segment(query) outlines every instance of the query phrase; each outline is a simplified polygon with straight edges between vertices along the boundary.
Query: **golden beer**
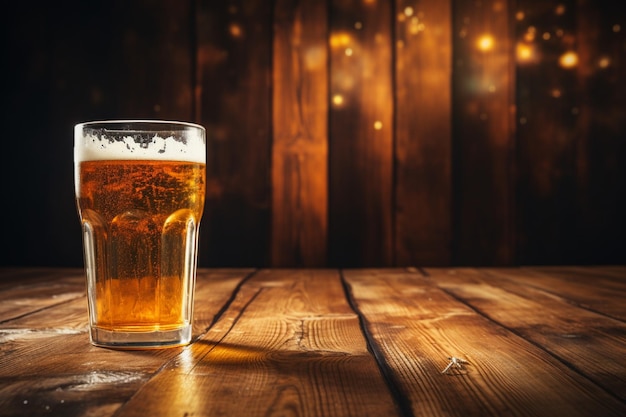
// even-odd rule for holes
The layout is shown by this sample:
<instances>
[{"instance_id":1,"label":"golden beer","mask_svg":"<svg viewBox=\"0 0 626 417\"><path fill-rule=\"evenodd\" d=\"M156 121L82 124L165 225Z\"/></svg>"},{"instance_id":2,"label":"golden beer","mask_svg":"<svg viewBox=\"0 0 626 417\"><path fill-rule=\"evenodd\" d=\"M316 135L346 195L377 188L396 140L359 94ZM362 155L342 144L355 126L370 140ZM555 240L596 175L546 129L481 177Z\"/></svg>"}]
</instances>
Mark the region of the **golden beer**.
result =
<instances>
[{"instance_id":1,"label":"golden beer","mask_svg":"<svg viewBox=\"0 0 626 417\"><path fill-rule=\"evenodd\" d=\"M190 160L170 160L163 156L152 159L90 159L85 152L76 157L76 196L79 214L82 221L92 343L103 346L134 347L153 347L186 344L190 337L195 277L198 226L204 209L206 172L204 157ZM113 144L105 141L102 146Z\"/></svg>"}]
</instances>

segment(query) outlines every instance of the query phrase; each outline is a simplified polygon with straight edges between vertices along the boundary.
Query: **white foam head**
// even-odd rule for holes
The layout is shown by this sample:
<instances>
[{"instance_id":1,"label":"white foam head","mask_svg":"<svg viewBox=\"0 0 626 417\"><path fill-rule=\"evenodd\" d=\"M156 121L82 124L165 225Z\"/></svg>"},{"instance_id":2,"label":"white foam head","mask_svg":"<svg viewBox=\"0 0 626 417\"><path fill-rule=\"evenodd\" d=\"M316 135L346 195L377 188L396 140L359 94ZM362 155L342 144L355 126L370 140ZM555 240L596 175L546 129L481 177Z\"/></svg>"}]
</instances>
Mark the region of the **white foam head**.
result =
<instances>
[{"instance_id":1,"label":"white foam head","mask_svg":"<svg viewBox=\"0 0 626 417\"><path fill-rule=\"evenodd\" d=\"M144 120L114 120L110 121L92 122L77 124L74 130L74 158L76 165L82 161L103 160L167 160L206 163L206 136L205 129L200 125L183 122Z\"/></svg>"}]
</instances>

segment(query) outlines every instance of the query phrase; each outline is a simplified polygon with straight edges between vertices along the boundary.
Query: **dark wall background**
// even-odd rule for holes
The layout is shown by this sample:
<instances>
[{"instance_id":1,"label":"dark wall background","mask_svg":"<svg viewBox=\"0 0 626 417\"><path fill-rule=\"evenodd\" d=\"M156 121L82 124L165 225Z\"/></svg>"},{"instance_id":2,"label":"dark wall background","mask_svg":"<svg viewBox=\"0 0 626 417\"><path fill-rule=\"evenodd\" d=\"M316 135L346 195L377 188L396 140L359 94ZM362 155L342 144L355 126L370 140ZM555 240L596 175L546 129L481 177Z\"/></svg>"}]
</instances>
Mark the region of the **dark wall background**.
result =
<instances>
[{"instance_id":1,"label":"dark wall background","mask_svg":"<svg viewBox=\"0 0 626 417\"><path fill-rule=\"evenodd\" d=\"M72 125L89 119L154 118L194 121L207 126L209 173L207 206L201 229L200 266L332 266L576 264L624 263L626 250L626 18L617 1L554 1L328 0L128 1L86 2L17 2L3 20L3 108L1 265L82 266L81 233L73 197ZM572 61L561 62L570 51Z\"/></svg>"}]
</instances>

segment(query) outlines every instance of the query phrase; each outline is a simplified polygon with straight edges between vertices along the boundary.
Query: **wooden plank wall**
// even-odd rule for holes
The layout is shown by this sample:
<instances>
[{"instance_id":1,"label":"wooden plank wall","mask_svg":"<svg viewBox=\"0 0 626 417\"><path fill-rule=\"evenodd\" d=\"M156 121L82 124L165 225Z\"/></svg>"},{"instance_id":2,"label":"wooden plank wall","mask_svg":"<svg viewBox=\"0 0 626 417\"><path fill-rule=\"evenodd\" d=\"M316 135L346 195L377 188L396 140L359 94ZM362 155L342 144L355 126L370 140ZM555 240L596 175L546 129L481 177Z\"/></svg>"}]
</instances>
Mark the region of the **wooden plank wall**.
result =
<instances>
[{"instance_id":1,"label":"wooden plank wall","mask_svg":"<svg viewBox=\"0 0 626 417\"><path fill-rule=\"evenodd\" d=\"M624 262L626 195L626 19L621 7L608 0L517 1L411 0L205 0L86 3L77 0L56 4L19 5L2 29L7 67L5 126L9 147L3 155L2 174L19 179L6 185L12 205L3 204L2 218L10 219L3 232L2 265L82 265L81 236L73 199L72 125L85 120L117 118L190 119L208 127L208 196L200 243L200 266L320 266L491 265ZM565 53L574 52L575 65L560 62ZM35 183L27 186L26 166Z\"/></svg>"}]
</instances>

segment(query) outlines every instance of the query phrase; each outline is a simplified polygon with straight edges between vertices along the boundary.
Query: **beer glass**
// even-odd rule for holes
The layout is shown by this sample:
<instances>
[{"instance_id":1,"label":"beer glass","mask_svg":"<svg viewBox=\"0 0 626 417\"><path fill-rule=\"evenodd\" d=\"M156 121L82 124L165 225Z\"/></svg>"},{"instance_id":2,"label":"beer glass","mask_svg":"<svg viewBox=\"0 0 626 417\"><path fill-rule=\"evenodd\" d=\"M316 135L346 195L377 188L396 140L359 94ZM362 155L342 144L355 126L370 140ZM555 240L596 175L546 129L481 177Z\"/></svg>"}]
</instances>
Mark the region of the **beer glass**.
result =
<instances>
[{"instance_id":1,"label":"beer glass","mask_svg":"<svg viewBox=\"0 0 626 417\"><path fill-rule=\"evenodd\" d=\"M136 349L186 345L191 340L193 304L197 256L198 229L204 206L206 173L205 130L202 126L190 123L152 120L112 120L77 124L74 129L75 190L78 213L82 224L85 271L87 286L90 340L96 346Z\"/></svg>"}]
</instances>

